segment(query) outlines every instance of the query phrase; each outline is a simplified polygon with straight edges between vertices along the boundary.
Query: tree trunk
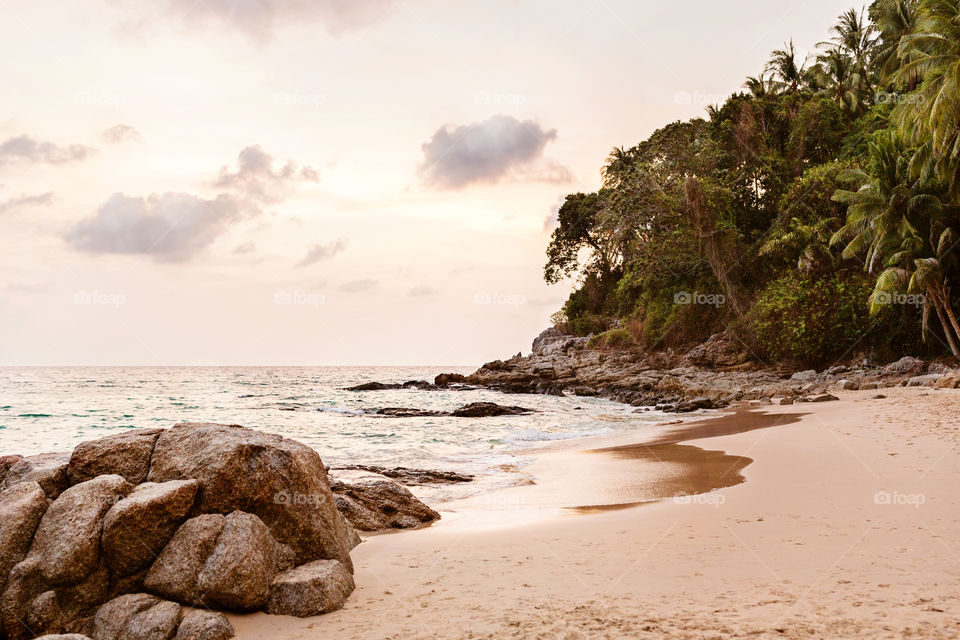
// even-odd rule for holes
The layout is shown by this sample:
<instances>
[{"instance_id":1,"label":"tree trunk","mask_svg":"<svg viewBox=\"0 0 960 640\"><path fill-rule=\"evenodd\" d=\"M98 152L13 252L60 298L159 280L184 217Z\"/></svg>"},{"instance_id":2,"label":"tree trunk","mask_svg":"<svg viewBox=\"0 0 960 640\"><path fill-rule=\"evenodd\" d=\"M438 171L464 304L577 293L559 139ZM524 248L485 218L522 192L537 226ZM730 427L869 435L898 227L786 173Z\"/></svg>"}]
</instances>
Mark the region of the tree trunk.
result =
<instances>
[{"instance_id":1,"label":"tree trunk","mask_svg":"<svg viewBox=\"0 0 960 640\"><path fill-rule=\"evenodd\" d=\"M939 318L950 349L954 357L960 357L960 352L957 347L954 337L953 329L948 321L943 308L943 304L938 295L931 290L927 290L929 291Z\"/></svg>"},{"instance_id":2,"label":"tree trunk","mask_svg":"<svg viewBox=\"0 0 960 640\"><path fill-rule=\"evenodd\" d=\"M949 292L949 288L944 285L941 287L942 299L942 304L952 326L956 336L960 338L960 324L958 321L951 304Z\"/></svg>"}]
</instances>

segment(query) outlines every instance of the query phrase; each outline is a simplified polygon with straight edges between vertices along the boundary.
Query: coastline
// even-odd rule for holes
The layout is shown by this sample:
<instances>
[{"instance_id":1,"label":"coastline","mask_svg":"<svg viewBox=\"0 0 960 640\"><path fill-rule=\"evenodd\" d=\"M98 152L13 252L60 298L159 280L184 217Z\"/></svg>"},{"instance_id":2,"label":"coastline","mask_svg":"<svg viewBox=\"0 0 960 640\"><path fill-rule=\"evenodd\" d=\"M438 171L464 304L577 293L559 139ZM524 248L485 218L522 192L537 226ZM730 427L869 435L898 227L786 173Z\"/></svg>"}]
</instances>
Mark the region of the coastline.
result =
<instances>
[{"instance_id":1,"label":"coastline","mask_svg":"<svg viewBox=\"0 0 960 640\"><path fill-rule=\"evenodd\" d=\"M960 600L954 588L960 569L960 551L952 542L960 537L957 433L951 426L960 391L897 387L884 390L889 399L871 399L872 392L838 392L840 402L768 407L754 413L792 416L780 425L685 441L683 445L751 461L738 470L747 481L696 496L661 500L635 508L545 511L533 517L503 517L509 509L490 509L482 520L438 504L444 520L426 529L369 537L353 551L358 588L342 610L319 618L296 619L259 614L230 616L240 638L304 638L335 634L358 638L609 637L883 637L955 637L959 632ZM583 451L630 445L627 433L558 443L539 452L536 474L550 471L577 487L577 477L567 465L572 458L610 459Z\"/></svg>"}]
</instances>

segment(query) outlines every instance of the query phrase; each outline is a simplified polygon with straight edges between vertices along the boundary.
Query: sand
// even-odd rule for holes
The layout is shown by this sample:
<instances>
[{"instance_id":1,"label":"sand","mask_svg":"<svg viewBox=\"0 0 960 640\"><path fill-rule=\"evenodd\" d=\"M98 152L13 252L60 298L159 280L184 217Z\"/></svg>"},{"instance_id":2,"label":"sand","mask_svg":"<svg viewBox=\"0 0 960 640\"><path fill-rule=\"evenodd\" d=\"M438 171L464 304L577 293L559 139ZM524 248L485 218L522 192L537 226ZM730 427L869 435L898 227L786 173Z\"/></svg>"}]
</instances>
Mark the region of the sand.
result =
<instances>
[{"instance_id":1,"label":"sand","mask_svg":"<svg viewBox=\"0 0 960 640\"><path fill-rule=\"evenodd\" d=\"M567 443L543 453L532 470L538 484L489 495L479 502L441 505L444 521L426 529L369 537L353 553L358 587L343 610L317 618L299 619L258 614L231 617L241 639L357 638L853 638L960 638L960 428L960 390L884 389L887 399L870 399L878 392L845 392L837 402L762 408L750 431L712 430L717 436L666 446L687 448L659 462L666 491L687 485L698 463L711 467L705 485L724 487L695 496L646 501L652 456L629 449L629 436Z\"/></svg>"}]
</instances>

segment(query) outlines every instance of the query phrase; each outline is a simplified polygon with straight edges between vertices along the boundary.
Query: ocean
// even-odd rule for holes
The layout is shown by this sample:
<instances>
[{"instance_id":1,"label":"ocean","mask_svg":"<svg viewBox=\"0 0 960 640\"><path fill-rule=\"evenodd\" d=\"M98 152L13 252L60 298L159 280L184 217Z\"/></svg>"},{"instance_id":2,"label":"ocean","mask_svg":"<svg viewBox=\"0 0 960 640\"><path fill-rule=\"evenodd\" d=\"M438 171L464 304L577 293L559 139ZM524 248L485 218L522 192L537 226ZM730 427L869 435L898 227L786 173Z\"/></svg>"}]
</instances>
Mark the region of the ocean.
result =
<instances>
[{"instance_id":1,"label":"ocean","mask_svg":"<svg viewBox=\"0 0 960 640\"><path fill-rule=\"evenodd\" d=\"M497 393L489 390L397 390L362 392L346 391L342 388L372 381L387 382L430 380L440 372L470 373L467 369L443 367L0 367L0 455L68 451L81 442L136 428L173 426L176 422L201 421L237 424L290 437L315 448L328 466L361 464L446 470L477 475L475 483L429 487L417 492L427 499L452 499L518 482L518 472L536 456L536 449L554 441L634 429L643 430L671 418L658 412L635 413L633 407L598 398ZM427 417L395 418L370 415L379 408L399 406L445 412L478 400L517 405L536 410L529 415L482 418Z\"/></svg>"}]
</instances>

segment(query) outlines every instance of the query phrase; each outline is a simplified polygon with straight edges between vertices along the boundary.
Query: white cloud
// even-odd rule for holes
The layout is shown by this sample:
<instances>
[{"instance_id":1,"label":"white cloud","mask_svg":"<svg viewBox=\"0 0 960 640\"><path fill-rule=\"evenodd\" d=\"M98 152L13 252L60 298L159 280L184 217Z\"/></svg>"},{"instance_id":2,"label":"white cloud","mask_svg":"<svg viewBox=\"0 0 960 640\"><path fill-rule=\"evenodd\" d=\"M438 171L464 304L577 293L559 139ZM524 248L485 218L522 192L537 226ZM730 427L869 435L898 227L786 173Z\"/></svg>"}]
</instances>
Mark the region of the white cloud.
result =
<instances>
[{"instance_id":1,"label":"white cloud","mask_svg":"<svg viewBox=\"0 0 960 640\"><path fill-rule=\"evenodd\" d=\"M358 293L370 291L376 288L379 284L377 280L371 279L361 279L343 283L338 287L339 291L346 293Z\"/></svg>"},{"instance_id":2,"label":"white cloud","mask_svg":"<svg viewBox=\"0 0 960 640\"><path fill-rule=\"evenodd\" d=\"M62 146L49 142L44 142L27 135L21 135L8 139L0 144L0 165L17 162L42 163L57 165L80 161L95 153L95 149L82 145L72 145Z\"/></svg>"},{"instance_id":3,"label":"white cloud","mask_svg":"<svg viewBox=\"0 0 960 640\"><path fill-rule=\"evenodd\" d=\"M119 124L104 131L101 135L103 140L111 144L118 144L126 142L137 142L141 141L141 137L138 131L133 127L127 125Z\"/></svg>"},{"instance_id":4,"label":"white cloud","mask_svg":"<svg viewBox=\"0 0 960 640\"><path fill-rule=\"evenodd\" d=\"M307 166L299 168L290 160L279 170L274 170L274 159L257 144L245 148L239 153L235 172L225 167L221 168L219 177L214 183L215 187L241 193L251 199L264 204L276 203L282 201L293 187L302 182L317 182L320 178L314 169Z\"/></svg>"},{"instance_id":5,"label":"white cloud","mask_svg":"<svg viewBox=\"0 0 960 640\"><path fill-rule=\"evenodd\" d=\"M319 244L313 245L308 251L306 255L298 264L298 266L307 266L323 260L329 259L346 249L347 243L342 240L338 240L324 245Z\"/></svg>"},{"instance_id":6,"label":"white cloud","mask_svg":"<svg viewBox=\"0 0 960 640\"><path fill-rule=\"evenodd\" d=\"M33 195L24 195L0 201L0 215L11 211L50 204L54 199L54 195L51 191L46 193Z\"/></svg>"}]
</instances>

